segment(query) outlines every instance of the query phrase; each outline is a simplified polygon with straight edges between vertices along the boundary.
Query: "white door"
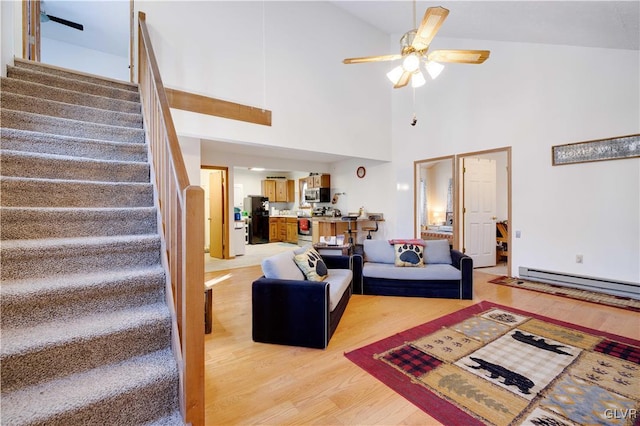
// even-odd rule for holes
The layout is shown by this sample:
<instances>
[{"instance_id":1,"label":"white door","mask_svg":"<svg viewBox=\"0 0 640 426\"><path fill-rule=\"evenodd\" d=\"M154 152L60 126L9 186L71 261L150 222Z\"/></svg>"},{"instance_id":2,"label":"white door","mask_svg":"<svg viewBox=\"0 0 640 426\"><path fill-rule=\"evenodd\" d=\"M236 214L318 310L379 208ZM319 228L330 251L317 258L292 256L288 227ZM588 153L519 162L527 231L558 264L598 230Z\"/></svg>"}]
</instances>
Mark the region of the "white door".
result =
<instances>
[{"instance_id":1,"label":"white door","mask_svg":"<svg viewBox=\"0 0 640 426\"><path fill-rule=\"evenodd\" d=\"M464 242L465 254L472 257L474 267L496 266L496 164L495 160L475 158L464 159L464 200Z\"/></svg>"}]
</instances>

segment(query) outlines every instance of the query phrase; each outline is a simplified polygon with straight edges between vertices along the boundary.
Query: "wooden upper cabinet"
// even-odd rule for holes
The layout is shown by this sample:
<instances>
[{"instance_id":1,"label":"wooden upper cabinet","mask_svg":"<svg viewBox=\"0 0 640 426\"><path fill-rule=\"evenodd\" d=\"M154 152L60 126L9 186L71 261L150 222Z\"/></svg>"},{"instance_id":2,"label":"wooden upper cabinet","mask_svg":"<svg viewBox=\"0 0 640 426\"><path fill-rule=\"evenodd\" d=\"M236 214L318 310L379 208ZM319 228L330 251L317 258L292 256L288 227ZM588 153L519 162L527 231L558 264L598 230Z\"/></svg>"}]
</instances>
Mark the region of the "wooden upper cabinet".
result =
<instances>
[{"instance_id":1,"label":"wooden upper cabinet","mask_svg":"<svg viewBox=\"0 0 640 426\"><path fill-rule=\"evenodd\" d=\"M287 200L287 184L285 180L276 180L275 183L275 201L278 202L286 202Z\"/></svg>"},{"instance_id":2,"label":"wooden upper cabinet","mask_svg":"<svg viewBox=\"0 0 640 426\"><path fill-rule=\"evenodd\" d=\"M262 188L263 196L268 198L270 202L271 201L276 201L276 181L274 180L263 180L262 183Z\"/></svg>"},{"instance_id":3,"label":"wooden upper cabinet","mask_svg":"<svg viewBox=\"0 0 640 426\"><path fill-rule=\"evenodd\" d=\"M287 180L287 202L295 202L295 181L293 180Z\"/></svg>"},{"instance_id":4,"label":"wooden upper cabinet","mask_svg":"<svg viewBox=\"0 0 640 426\"><path fill-rule=\"evenodd\" d=\"M308 188L330 188L330 174L322 174L320 175L315 175L307 177L307 184Z\"/></svg>"},{"instance_id":5,"label":"wooden upper cabinet","mask_svg":"<svg viewBox=\"0 0 640 426\"><path fill-rule=\"evenodd\" d=\"M262 181L263 196L268 197L270 202L295 202L295 181L287 179L268 179Z\"/></svg>"}]
</instances>

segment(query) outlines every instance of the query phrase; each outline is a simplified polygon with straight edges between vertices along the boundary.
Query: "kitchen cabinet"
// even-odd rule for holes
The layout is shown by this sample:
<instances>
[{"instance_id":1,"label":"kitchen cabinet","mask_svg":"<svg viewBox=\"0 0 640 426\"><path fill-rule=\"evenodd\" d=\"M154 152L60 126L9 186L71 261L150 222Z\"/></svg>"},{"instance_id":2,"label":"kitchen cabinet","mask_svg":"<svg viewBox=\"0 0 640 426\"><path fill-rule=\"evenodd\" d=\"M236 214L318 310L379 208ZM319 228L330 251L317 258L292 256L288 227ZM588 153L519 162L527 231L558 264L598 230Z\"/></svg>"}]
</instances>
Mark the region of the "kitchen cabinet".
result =
<instances>
[{"instance_id":1,"label":"kitchen cabinet","mask_svg":"<svg viewBox=\"0 0 640 426\"><path fill-rule=\"evenodd\" d=\"M297 225L297 218L293 217L292 218L286 217L271 217L269 221L269 226L270 242L284 242L297 243L298 236Z\"/></svg>"},{"instance_id":2,"label":"kitchen cabinet","mask_svg":"<svg viewBox=\"0 0 640 426\"><path fill-rule=\"evenodd\" d=\"M277 218L270 218L269 221L269 241L272 242L277 242L279 237L278 227L278 223Z\"/></svg>"},{"instance_id":3,"label":"kitchen cabinet","mask_svg":"<svg viewBox=\"0 0 640 426\"><path fill-rule=\"evenodd\" d=\"M295 202L295 181L287 179L269 179L262 181L263 196L268 197L270 202Z\"/></svg>"},{"instance_id":4,"label":"kitchen cabinet","mask_svg":"<svg viewBox=\"0 0 640 426\"><path fill-rule=\"evenodd\" d=\"M297 243L298 239L298 222L297 218L287 218L286 223L286 241L292 243Z\"/></svg>"},{"instance_id":5,"label":"kitchen cabinet","mask_svg":"<svg viewBox=\"0 0 640 426\"><path fill-rule=\"evenodd\" d=\"M274 180L263 180L262 183L262 195L268 198L270 202L271 201L276 201L276 181Z\"/></svg>"},{"instance_id":6,"label":"kitchen cabinet","mask_svg":"<svg viewBox=\"0 0 640 426\"><path fill-rule=\"evenodd\" d=\"M316 188L330 188L330 174L322 174L320 175L315 175L307 177L307 186L309 189Z\"/></svg>"}]
</instances>

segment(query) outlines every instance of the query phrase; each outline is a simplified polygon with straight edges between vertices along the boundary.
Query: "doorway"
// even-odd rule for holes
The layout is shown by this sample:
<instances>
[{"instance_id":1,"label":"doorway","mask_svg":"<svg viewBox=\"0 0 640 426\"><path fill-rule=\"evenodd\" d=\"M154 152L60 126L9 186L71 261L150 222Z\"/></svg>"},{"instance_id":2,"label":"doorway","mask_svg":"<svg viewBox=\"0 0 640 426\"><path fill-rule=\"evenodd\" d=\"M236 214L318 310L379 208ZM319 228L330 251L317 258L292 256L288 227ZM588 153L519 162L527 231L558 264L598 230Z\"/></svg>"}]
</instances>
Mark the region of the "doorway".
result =
<instances>
[{"instance_id":1,"label":"doorway","mask_svg":"<svg viewBox=\"0 0 640 426\"><path fill-rule=\"evenodd\" d=\"M210 257L222 259L230 259L229 240L229 207L228 168L224 167L206 166L201 166L201 185L205 192L205 252L208 252Z\"/></svg>"},{"instance_id":2,"label":"doorway","mask_svg":"<svg viewBox=\"0 0 640 426\"><path fill-rule=\"evenodd\" d=\"M455 156L450 156L414 161L415 186L414 206L415 214L414 234L416 238L429 239L447 239L452 247L458 248L457 237L455 230L456 221L454 216L456 201L454 187L454 178Z\"/></svg>"},{"instance_id":3,"label":"doorway","mask_svg":"<svg viewBox=\"0 0 640 426\"><path fill-rule=\"evenodd\" d=\"M506 264L506 275L510 276L512 254L511 231L503 238L499 238L498 226L502 229L510 229L511 219L511 147L460 154L456 156L456 176L459 183L457 217L461 218L457 231L461 250L474 259L474 267L492 267L498 264Z\"/></svg>"},{"instance_id":4,"label":"doorway","mask_svg":"<svg viewBox=\"0 0 640 426\"><path fill-rule=\"evenodd\" d=\"M48 0L44 2L37 0L25 0L23 4L23 58L52 65L124 81L134 81L133 35L134 31L134 0L122 0L107 2L71 2L60 0Z\"/></svg>"}]
</instances>

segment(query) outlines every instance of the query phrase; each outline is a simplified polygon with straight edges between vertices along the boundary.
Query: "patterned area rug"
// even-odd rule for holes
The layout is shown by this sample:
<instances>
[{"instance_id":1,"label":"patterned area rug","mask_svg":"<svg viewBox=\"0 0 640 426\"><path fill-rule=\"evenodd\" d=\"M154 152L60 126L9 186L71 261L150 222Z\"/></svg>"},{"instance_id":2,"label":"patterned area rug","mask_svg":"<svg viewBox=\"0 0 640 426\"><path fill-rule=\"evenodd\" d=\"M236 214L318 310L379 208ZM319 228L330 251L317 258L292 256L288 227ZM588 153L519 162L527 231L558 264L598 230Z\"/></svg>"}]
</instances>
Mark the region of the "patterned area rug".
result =
<instances>
[{"instance_id":1,"label":"patterned area rug","mask_svg":"<svg viewBox=\"0 0 640 426\"><path fill-rule=\"evenodd\" d=\"M504 285L536 291L591 302L630 310L640 312L640 300L597 292L545 283L529 281L505 276L501 276L489 281L491 283Z\"/></svg>"},{"instance_id":2,"label":"patterned area rug","mask_svg":"<svg viewBox=\"0 0 640 426\"><path fill-rule=\"evenodd\" d=\"M597 331L488 302L482 302L472 306L345 354L348 358L443 424L544 425L588 425L595 424L640 425L640 341Z\"/></svg>"}]
</instances>

